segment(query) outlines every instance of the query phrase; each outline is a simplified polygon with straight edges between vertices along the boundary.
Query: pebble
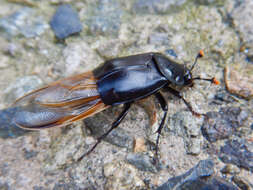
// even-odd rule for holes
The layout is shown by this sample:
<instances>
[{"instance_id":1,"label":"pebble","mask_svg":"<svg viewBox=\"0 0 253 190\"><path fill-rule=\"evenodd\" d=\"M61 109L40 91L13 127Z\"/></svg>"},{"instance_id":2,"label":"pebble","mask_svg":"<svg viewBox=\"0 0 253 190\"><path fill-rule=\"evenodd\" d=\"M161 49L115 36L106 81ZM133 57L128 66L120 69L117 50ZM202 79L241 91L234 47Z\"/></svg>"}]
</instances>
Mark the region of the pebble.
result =
<instances>
[{"instance_id":1,"label":"pebble","mask_svg":"<svg viewBox=\"0 0 253 190\"><path fill-rule=\"evenodd\" d=\"M71 35L81 32L82 28L82 24L80 20L77 12L68 4L64 4L59 6L50 22L50 25L54 32L56 37L59 39L63 39Z\"/></svg>"},{"instance_id":2,"label":"pebble","mask_svg":"<svg viewBox=\"0 0 253 190\"><path fill-rule=\"evenodd\" d=\"M133 150L135 153L140 152L146 152L147 151L146 140L145 139L140 137L141 138L136 138L135 137Z\"/></svg>"}]
</instances>

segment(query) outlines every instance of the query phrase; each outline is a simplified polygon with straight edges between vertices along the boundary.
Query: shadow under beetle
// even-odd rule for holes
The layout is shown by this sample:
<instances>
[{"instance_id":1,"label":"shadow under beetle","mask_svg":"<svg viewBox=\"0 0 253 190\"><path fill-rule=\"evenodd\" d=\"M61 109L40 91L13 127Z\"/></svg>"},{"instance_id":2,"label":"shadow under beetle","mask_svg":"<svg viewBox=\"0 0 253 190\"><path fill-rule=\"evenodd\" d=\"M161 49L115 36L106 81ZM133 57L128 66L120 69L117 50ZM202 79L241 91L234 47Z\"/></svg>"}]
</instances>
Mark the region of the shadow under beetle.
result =
<instances>
[{"instance_id":1,"label":"shadow under beetle","mask_svg":"<svg viewBox=\"0 0 253 190\"><path fill-rule=\"evenodd\" d=\"M218 81L214 78L209 79L196 77L194 79L191 72L196 64L198 59L203 56L203 51L200 51L190 69L183 65L176 62L159 53L153 53L153 52L112 59L107 61L103 64L94 70L60 80L50 84L40 89L34 91L18 99L14 104L19 108L14 118L14 122L22 128L27 129L34 130L66 125L78 120L84 119L101 111L109 107L120 104L124 104L123 110L107 132L98 138L97 141L90 150L79 158L80 161L86 155L93 151L98 144L114 129L120 124L127 114L133 102L137 100L142 99L154 94L164 112L161 122L157 131L158 134L156 142L156 157L158 152L159 138L166 119L168 109L166 100L158 90L163 89L182 99L192 114L198 116L203 115L194 111L191 106L183 97L180 92L172 88L171 85L175 86L186 87L193 86L193 80L205 80L218 85Z\"/></svg>"}]
</instances>

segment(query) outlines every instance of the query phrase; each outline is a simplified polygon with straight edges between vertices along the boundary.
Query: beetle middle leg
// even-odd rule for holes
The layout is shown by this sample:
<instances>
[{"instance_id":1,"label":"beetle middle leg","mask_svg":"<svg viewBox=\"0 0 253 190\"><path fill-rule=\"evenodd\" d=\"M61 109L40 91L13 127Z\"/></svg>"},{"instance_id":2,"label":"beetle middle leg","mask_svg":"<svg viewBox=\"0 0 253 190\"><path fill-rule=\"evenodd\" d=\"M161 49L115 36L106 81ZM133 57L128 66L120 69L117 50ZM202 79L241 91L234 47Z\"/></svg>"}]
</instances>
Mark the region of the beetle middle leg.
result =
<instances>
[{"instance_id":1,"label":"beetle middle leg","mask_svg":"<svg viewBox=\"0 0 253 190\"><path fill-rule=\"evenodd\" d=\"M206 115L204 114L202 114L194 111L190 103L186 101L182 95L181 94L181 93L174 89L168 86L165 86L164 89L169 92L173 94L175 96L183 100L188 109L190 110L192 114L198 117L202 115Z\"/></svg>"},{"instance_id":2,"label":"beetle middle leg","mask_svg":"<svg viewBox=\"0 0 253 190\"><path fill-rule=\"evenodd\" d=\"M81 156L78 160L79 161L81 161L82 160L84 156L86 156L91 153L102 140L114 129L118 127L119 123L120 124L127 114L131 106L131 103L126 103L125 105L124 103L124 108L120 115L119 116L113 123L110 129L105 133L99 137L98 136L97 141L90 150Z\"/></svg>"},{"instance_id":3,"label":"beetle middle leg","mask_svg":"<svg viewBox=\"0 0 253 190\"><path fill-rule=\"evenodd\" d=\"M168 110L168 106L166 101L165 99L160 92L157 92L155 95L157 99L158 100L161 107L164 112L164 114L161 122L157 131L158 135L156 141L155 154L155 158L158 158L158 148L160 136L162 129L164 126Z\"/></svg>"}]
</instances>

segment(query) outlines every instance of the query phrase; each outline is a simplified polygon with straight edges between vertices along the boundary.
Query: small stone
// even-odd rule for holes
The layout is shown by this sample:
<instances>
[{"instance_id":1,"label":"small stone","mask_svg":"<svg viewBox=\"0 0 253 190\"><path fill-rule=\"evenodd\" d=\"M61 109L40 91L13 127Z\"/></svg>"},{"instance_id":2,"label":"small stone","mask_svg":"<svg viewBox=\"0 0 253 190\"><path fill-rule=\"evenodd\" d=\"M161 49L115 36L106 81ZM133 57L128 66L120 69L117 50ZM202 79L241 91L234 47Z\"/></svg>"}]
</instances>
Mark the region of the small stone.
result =
<instances>
[{"instance_id":1,"label":"small stone","mask_svg":"<svg viewBox=\"0 0 253 190\"><path fill-rule=\"evenodd\" d=\"M42 34L48 27L48 25L41 16L37 16L35 10L31 8L23 8L9 16L0 19L0 30L4 30L7 35L8 39L9 38L13 36L17 36L21 34L27 38L30 38L38 36Z\"/></svg>"},{"instance_id":2,"label":"small stone","mask_svg":"<svg viewBox=\"0 0 253 190\"><path fill-rule=\"evenodd\" d=\"M243 124L244 120L246 120L248 116L248 112L244 110L243 110L239 107L222 107L219 112L207 112L205 120L202 129L203 136L206 137L208 141L213 142L223 139L227 138L230 136Z\"/></svg>"},{"instance_id":3,"label":"small stone","mask_svg":"<svg viewBox=\"0 0 253 190\"><path fill-rule=\"evenodd\" d=\"M220 148L219 157L224 163L229 163L237 165L238 167L242 167L250 171L253 171L253 153L250 149L250 145L246 144L242 139L241 141L235 140L228 140L224 146Z\"/></svg>"},{"instance_id":4,"label":"small stone","mask_svg":"<svg viewBox=\"0 0 253 190\"><path fill-rule=\"evenodd\" d=\"M146 142L144 138L135 138L134 142L134 146L133 150L135 153L140 152L146 152L147 151Z\"/></svg>"},{"instance_id":5,"label":"small stone","mask_svg":"<svg viewBox=\"0 0 253 190\"><path fill-rule=\"evenodd\" d=\"M221 171L222 173L234 175L240 173L240 168L239 168L236 166L232 164L227 164Z\"/></svg>"},{"instance_id":6,"label":"small stone","mask_svg":"<svg viewBox=\"0 0 253 190\"><path fill-rule=\"evenodd\" d=\"M253 96L253 65L247 65L246 68L241 68L234 66L227 66L225 69L225 82L227 90L231 93L239 96L246 99L251 99Z\"/></svg>"},{"instance_id":7,"label":"small stone","mask_svg":"<svg viewBox=\"0 0 253 190\"><path fill-rule=\"evenodd\" d=\"M63 39L71 35L78 33L82 30L82 26L81 22L77 13L69 4L67 4L59 6L54 15L51 21L50 20L50 25L54 32L57 38L62 39Z\"/></svg>"},{"instance_id":8,"label":"small stone","mask_svg":"<svg viewBox=\"0 0 253 190\"><path fill-rule=\"evenodd\" d=\"M152 164L153 160L153 159L148 156L144 154L138 153L131 153L127 155L127 158L126 158L129 163L133 165L140 170L143 171L156 172L157 170L157 168Z\"/></svg>"},{"instance_id":9,"label":"small stone","mask_svg":"<svg viewBox=\"0 0 253 190\"><path fill-rule=\"evenodd\" d=\"M106 164L104 167L104 174L107 179L106 186L105 184L105 189L116 190L122 189L123 190L130 190L135 189L137 190L142 189L146 189L145 186L144 182L142 181L138 175L138 173L137 169L133 167L133 166L122 161L116 162L115 160L114 162Z\"/></svg>"}]
</instances>

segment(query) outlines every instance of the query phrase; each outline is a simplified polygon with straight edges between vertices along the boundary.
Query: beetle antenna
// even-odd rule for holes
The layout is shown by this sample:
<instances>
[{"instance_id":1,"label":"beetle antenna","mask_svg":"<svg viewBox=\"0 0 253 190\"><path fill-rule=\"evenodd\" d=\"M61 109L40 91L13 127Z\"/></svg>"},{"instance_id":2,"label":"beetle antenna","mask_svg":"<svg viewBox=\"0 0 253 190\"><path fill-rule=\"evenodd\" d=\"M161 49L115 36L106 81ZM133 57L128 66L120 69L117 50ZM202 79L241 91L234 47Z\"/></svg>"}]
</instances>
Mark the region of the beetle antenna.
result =
<instances>
[{"instance_id":1,"label":"beetle antenna","mask_svg":"<svg viewBox=\"0 0 253 190\"><path fill-rule=\"evenodd\" d=\"M202 57L204 56L204 51L202 50L201 49L195 59L194 63L191 68L190 70L191 72L197 63L197 60Z\"/></svg>"},{"instance_id":2,"label":"beetle antenna","mask_svg":"<svg viewBox=\"0 0 253 190\"><path fill-rule=\"evenodd\" d=\"M193 80L203 80L211 82L212 84L219 85L220 83L215 77L211 78L207 78L195 77L197 78L193 78Z\"/></svg>"}]
</instances>

